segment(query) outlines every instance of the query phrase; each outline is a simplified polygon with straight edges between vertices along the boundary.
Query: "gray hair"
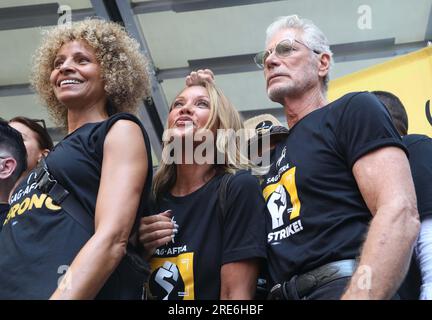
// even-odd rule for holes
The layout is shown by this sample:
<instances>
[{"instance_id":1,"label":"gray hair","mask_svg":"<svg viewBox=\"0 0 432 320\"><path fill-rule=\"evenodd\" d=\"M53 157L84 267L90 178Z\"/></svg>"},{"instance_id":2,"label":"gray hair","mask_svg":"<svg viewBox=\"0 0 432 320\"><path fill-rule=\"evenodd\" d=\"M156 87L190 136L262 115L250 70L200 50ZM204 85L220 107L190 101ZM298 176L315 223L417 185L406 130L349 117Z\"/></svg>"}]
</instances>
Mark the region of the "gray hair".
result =
<instances>
[{"instance_id":1,"label":"gray hair","mask_svg":"<svg viewBox=\"0 0 432 320\"><path fill-rule=\"evenodd\" d=\"M323 53L327 53L330 57L330 68L333 64L333 54L330 48L329 43L327 38L321 30L310 20L301 18L297 15L290 15L277 18L266 30L266 45L268 44L273 35L277 32L281 30L290 28L299 30L303 31L303 35L302 39L305 44L311 49ZM326 92L328 87L329 77L329 73L323 78L324 91Z\"/></svg>"}]
</instances>

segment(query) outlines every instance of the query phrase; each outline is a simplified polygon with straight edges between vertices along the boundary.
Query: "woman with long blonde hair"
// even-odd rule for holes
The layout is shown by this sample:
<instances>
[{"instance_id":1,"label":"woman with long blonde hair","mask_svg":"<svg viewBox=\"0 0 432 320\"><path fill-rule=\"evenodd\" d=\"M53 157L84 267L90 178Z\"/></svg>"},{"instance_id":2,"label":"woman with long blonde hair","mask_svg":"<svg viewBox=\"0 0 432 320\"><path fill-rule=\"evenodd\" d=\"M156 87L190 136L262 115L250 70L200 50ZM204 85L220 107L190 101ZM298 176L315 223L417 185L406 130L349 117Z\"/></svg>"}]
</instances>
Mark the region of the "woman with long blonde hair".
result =
<instances>
[{"instance_id":1,"label":"woman with long blonde hair","mask_svg":"<svg viewBox=\"0 0 432 320\"><path fill-rule=\"evenodd\" d=\"M264 227L265 205L257 179L244 169L250 168L249 162L241 154L238 131L243 128L239 114L218 88L208 82L201 82L187 87L179 93L172 103L169 113L162 160L154 179L153 190L155 201L153 213L161 213L145 217L141 220L140 239L149 256L152 271L148 284L148 297L155 299L251 299L254 295L260 263L266 256L265 249L266 244Z\"/></svg>"}]
</instances>

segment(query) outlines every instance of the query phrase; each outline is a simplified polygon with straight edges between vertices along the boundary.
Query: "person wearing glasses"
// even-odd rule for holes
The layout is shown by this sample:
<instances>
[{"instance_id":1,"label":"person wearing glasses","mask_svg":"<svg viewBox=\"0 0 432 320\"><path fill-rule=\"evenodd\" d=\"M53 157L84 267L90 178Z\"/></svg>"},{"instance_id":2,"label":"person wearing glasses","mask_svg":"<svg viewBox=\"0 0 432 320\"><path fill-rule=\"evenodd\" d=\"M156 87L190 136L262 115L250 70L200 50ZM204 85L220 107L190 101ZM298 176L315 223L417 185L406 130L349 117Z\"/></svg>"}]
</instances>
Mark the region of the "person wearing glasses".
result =
<instances>
[{"instance_id":1,"label":"person wearing glasses","mask_svg":"<svg viewBox=\"0 0 432 320\"><path fill-rule=\"evenodd\" d=\"M53 142L46 128L45 122L44 120L30 119L26 117L19 116L13 118L9 121L9 125L17 130L23 137L24 143L26 147L27 153L27 170L23 174L23 176L27 176L29 172L35 168L38 164L41 158L47 156L49 152L53 149Z\"/></svg>"},{"instance_id":2,"label":"person wearing glasses","mask_svg":"<svg viewBox=\"0 0 432 320\"><path fill-rule=\"evenodd\" d=\"M147 299L163 300L253 299L256 290L257 278L261 263L266 256L265 228L265 206L258 180L245 170L252 168L248 160L241 154L240 139L242 124L239 114L218 88L208 82L198 82L181 91L171 104L164 141L163 157L153 182L154 198L154 208L152 213L161 213L147 216L141 220L140 239L149 257L152 271L148 283ZM229 139L229 132L234 132L234 140ZM170 158L173 150L179 153ZM190 141L190 150L186 147Z\"/></svg>"},{"instance_id":3,"label":"person wearing glasses","mask_svg":"<svg viewBox=\"0 0 432 320\"><path fill-rule=\"evenodd\" d=\"M389 299L394 296L408 268L414 242L418 234L419 224L415 193L405 147L385 108L373 94L366 92L350 93L330 103L326 99L332 55L326 36L309 20L293 15L279 18L267 28L265 50L255 57L255 61L264 71L267 94L272 101L280 103L284 109L290 133L286 139L277 145L272 155L272 165L262 184L264 197L270 214L267 223L268 257L271 288L270 299Z\"/></svg>"},{"instance_id":4,"label":"person wearing glasses","mask_svg":"<svg viewBox=\"0 0 432 320\"><path fill-rule=\"evenodd\" d=\"M1 232L6 215L9 210L9 196L17 181L21 175L26 169L26 159L27 155L23 140L19 132L17 132L14 128L10 127L6 121L0 119L0 230Z\"/></svg>"},{"instance_id":5,"label":"person wearing glasses","mask_svg":"<svg viewBox=\"0 0 432 320\"><path fill-rule=\"evenodd\" d=\"M66 128L67 134L44 159L43 166L33 171L20 183L11 197L11 207L0 235L0 299L140 299L145 275L132 267L131 248L136 242L139 214L147 204L152 178L152 165L149 139L138 118L129 112L136 112L139 102L148 92L148 77L145 57L140 53L138 43L118 24L97 19L88 19L68 25L60 25L45 31L41 44L34 57L31 83L57 124Z\"/></svg>"}]
</instances>

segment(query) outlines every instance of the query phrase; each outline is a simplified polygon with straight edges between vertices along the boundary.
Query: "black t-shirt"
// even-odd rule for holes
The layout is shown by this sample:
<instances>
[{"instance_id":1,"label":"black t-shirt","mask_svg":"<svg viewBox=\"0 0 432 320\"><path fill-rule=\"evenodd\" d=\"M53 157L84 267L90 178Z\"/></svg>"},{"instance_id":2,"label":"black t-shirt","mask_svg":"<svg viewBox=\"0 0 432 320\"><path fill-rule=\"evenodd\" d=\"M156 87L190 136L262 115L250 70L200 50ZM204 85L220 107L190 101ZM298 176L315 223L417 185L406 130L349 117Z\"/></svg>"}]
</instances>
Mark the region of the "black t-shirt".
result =
<instances>
[{"instance_id":1,"label":"black t-shirt","mask_svg":"<svg viewBox=\"0 0 432 320\"><path fill-rule=\"evenodd\" d=\"M221 175L216 176L199 189L184 197L176 197L168 194L160 201L153 212L160 212L171 209L173 213L173 221L179 225L178 231L172 242L157 249L151 260L152 273L149 282L150 291L153 298L174 300L207 299L220 299L220 269L223 264L253 258L265 258L265 205L257 179L243 170L230 178L226 194L227 203L225 217L221 214L219 202L219 187L222 177Z\"/></svg>"},{"instance_id":2,"label":"black t-shirt","mask_svg":"<svg viewBox=\"0 0 432 320\"><path fill-rule=\"evenodd\" d=\"M271 167L263 182L263 193L270 213L267 220L267 231L269 270L271 282L276 283L290 279L293 275L303 273L332 261L357 258L372 216L362 197L352 172L352 167L358 159L370 151L387 146L404 147L387 111L377 98L368 93L352 93L310 113L293 126L288 137L276 146L271 159Z\"/></svg>"},{"instance_id":3,"label":"black t-shirt","mask_svg":"<svg viewBox=\"0 0 432 320\"><path fill-rule=\"evenodd\" d=\"M0 231L1 231L3 224L10 207L9 204L1 203L0 204Z\"/></svg>"},{"instance_id":4,"label":"black t-shirt","mask_svg":"<svg viewBox=\"0 0 432 320\"><path fill-rule=\"evenodd\" d=\"M426 217L432 215L432 139L425 135L411 134L403 137L402 139L409 152L409 161L416 192L418 209L421 222ZM419 268L415 256L414 256L411 263L409 271L399 291L399 293L402 299L419 299L421 283L421 277Z\"/></svg>"},{"instance_id":5,"label":"black t-shirt","mask_svg":"<svg viewBox=\"0 0 432 320\"><path fill-rule=\"evenodd\" d=\"M56 289L57 285L77 254L90 237L86 230L58 206L54 205L51 198L36 189L36 172L32 171L17 188L11 199L11 206L0 237L0 299L48 299ZM66 190L74 194L89 215L94 218L97 195L100 181L103 156L103 147L106 135L115 122L122 119L130 120L140 125L142 129L146 144L149 168L140 206L141 209L146 205L150 190L152 175L152 165L149 141L144 129L137 118L131 114L119 113L102 122L85 124L64 138L49 155L46 160L49 169L52 174ZM120 291L118 275L115 271L97 297L117 299L116 290Z\"/></svg>"}]
</instances>

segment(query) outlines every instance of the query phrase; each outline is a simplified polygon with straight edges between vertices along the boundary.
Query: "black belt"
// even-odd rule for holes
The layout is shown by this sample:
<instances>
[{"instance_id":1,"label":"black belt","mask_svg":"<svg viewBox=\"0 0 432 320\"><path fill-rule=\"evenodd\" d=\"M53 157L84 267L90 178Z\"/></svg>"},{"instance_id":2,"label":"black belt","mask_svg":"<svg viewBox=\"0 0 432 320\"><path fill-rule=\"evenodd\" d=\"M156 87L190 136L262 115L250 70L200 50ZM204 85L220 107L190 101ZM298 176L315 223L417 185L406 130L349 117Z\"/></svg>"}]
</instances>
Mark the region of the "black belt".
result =
<instances>
[{"instance_id":1,"label":"black belt","mask_svg":"<svg viewBox=\"0 0 432 320\"><path fill-rule=\"evenodd\" d=\"M283 300L300 299L311 293L314 290L334 280L347 277L351 277L355 270L356 266L356 260L352 259L347 260L342 260L329 263L298 276L293 276L289 281L285 281L282 283L276 284L270 291L268 298L270 300Z\"/></svg>"}]
</instances>

